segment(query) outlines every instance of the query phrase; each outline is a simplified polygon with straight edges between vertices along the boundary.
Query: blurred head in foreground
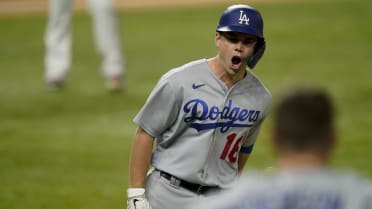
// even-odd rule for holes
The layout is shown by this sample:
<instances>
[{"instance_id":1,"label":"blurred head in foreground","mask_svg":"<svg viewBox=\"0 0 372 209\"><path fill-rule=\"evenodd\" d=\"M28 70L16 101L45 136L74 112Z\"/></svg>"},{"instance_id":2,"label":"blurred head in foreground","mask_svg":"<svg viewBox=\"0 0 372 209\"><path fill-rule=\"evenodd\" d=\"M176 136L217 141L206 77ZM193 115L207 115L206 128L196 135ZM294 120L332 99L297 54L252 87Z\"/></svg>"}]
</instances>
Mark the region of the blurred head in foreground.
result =
<instances>
[{"instance_id":1,"label":"blurred head in foreground","mask_svg":"<svg viewBox=\"0 0 372 209\"><path fill-rule=\"evenodd\" d=\"M330 96L324 90L316 88L300 88L286 94L277 105L274 111L274 129L272 138L275 150L279 156L279 167L286 168L296 166L301 161L307 161L309 164L300 163L306 166L317 166L327 164L332 149L335 143L334 122L334 108Z\"/></svg>"}]
</instances>

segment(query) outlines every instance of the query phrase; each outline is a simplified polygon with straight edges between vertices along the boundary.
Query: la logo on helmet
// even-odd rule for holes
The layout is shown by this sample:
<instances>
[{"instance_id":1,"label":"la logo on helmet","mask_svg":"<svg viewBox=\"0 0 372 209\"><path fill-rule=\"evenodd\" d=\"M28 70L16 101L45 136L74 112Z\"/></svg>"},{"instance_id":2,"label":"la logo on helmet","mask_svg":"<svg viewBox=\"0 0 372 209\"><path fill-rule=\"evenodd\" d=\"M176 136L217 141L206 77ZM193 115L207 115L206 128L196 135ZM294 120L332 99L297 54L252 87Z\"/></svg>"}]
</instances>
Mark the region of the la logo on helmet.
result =
<instances>
[{"instance_id":1,"label":"la logo on helmet","mask_svg":"<svg viewBox=\"0 0 372 209\"><path fill-rule=\"evenodd\" d=\"M248 24L249 26L249 18L245 15L247 14L243 13L243 10L240 10L240 13L239 22L240 20L239 24L243 24L243 20L247 26Z\"/></svg>"}]
</instances>

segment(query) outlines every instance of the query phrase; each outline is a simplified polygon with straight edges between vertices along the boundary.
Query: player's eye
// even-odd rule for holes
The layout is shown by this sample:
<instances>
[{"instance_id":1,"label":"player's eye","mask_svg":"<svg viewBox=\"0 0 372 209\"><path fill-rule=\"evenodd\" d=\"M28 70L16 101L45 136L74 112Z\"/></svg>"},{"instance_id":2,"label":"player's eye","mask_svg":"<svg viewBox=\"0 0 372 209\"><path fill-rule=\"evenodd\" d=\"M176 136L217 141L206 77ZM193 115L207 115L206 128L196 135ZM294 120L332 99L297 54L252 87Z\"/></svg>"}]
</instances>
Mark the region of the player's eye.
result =
<instances>
[{"instance_id":1,"label":"player's eye","mask_svg":"<svg viewBox=\"0 0 372 209\"><path fill-rule=\"evenodd\" d=\"M254 39L245 39L244 41L243 39L243 44L248 45L252 44L257 41Z\"/></svg>"},{"instance_id":2,"label":"player's eye","mask_svg":"<svg viewBox=\"0 0 372 209\"><path fill-rule=\"evenodd\" d=\"M231 35L224 35L224 36L229 42L234 43L238 43L239 41L240 40L236 37Z\"/></svg>"},{"instance_id":3,"label":"player's eye","mask_svg":"<svg viewBox=\"0 0 372 209\"><path fill-rule=\"evenodd\" d=\"M223 33L222 35L225 39L231 43L235 44L241 41L244 45L250 45L257 41L256 37L252 36L253 37L243 37L245 36L240 37L238 34L230 33Z\"/></svg>"}]
</instances>

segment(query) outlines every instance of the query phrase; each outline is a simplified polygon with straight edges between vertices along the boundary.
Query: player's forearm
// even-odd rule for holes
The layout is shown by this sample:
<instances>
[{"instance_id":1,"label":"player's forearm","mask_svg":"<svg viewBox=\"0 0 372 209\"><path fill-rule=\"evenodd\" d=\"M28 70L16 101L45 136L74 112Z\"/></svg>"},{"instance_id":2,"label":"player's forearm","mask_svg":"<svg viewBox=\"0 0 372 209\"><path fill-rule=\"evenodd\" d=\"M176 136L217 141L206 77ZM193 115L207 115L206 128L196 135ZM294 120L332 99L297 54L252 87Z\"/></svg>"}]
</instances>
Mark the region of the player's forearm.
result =
<instances>
[{"instance_id":1,"label":"player's forearm","mask_svg":"<svg viewBox=\"0 0 372 209\"><path fill-rule=\"evenodd\" d=\"M151 158L153 145L153 138L145 132L140 128L139 128L136 133L133 141L131 158L130 161L130 165L129 188L143 188L145 187L147 172L149 168L151 162Z\"/></svg>"}]
</instances>

